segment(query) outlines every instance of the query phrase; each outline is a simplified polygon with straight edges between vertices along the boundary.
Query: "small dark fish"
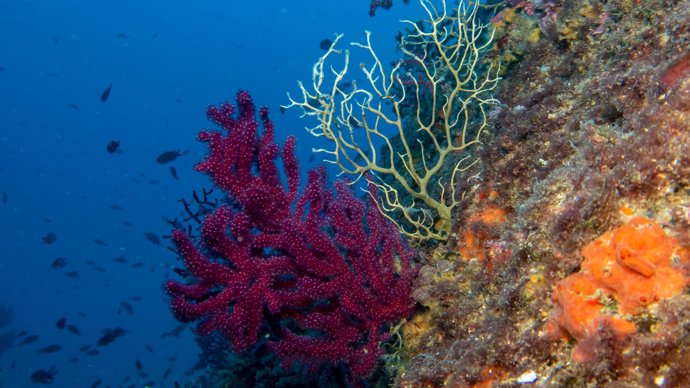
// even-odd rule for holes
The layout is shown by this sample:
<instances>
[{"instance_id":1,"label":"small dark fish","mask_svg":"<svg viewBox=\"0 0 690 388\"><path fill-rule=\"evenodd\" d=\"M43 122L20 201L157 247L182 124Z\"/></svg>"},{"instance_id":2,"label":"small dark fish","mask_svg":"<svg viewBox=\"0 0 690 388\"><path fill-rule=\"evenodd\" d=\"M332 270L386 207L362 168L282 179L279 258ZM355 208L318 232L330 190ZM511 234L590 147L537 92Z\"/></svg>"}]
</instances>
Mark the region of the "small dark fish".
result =
<instances>
[{"instance_id":1,"label":"small dark fish","mask_svg":"<svg viewBox=\"0 0 690 388\"><path fill-rule=\"evenodd\" d=\"M63 329L66 327L66 318L62 317L55 323L55 324L57 328L62 330Z\"/></svg>"},{"instance_id":2,"label":"small dark fish","mask_svg":"<svg viewBox=\"0 0 690 388\"><path fill-rule=\"evenodd\" d=\"M118 211L122 211L123 209L123 207L117 204L114 204L110 206L110 209Z\"/></svg>"},{"instance_id":3,"label":"small dark fish","mask_svg":"<svg viewBox=\"0 0 690 388\"><path fill-rule=\"evenodd\" d=\"M143 235L145 235L146 239L150 241L152 243L157 246L161 246L161 242L159 237L155 234L151 232L147 232Z\"/></svg>"},{"instance_id":4,"label":"small dark fish","mask_svg":"<svg viewBox=\"0 0 690 388\"><path fill-rule=\"evenodd\" d=\"M152 346L148 344L145 344L144 348L149 352L152 353L154 353L154 350Z\"/></svg>"},{"instance_id":5,"label":"small dark fish","mask_svg":"<svg viewBox=\"0 0 690 388\"><path fill-rule=\"evenodd\" d=\"M73 357L68 360L72 363L79 363L80 361L81 360L77 357Z\"/></svg>"},{"instance_id":6,"label":"small dark fish","mask_svg":"<svg viewBox=\"0 0 690 388\"><path fill-rule=\"evenodd\" d=\"M140 371L143 369L143 365L141 361L138 358L135 362L136 369Z\"/></svg>"},{"instance_id":7,"label":"small dark fish","mask_svg":"<svg viewBox=\"0 0 690 388\"><path fill-rule=\"evenodd\" d=\"M106 102L108 99L110 95L112 87L112 84L109 84L109 85L102 93L100 97L100 99L102 102Z\"/></svg>"},{"instance_id":8,"label":"small dark fish","mask_svg":"<svg viewBox=\"0 0 690 388\"><path fill-rule=\"evenodd\" d=\"M163 377L162 376L162 380L164 380L168 377L170 376L172 369L173 368L169 367L165 370Z\"/></svg>"},{"instance_id":9,"label":"small dark fish","mask_svg":"<svg viewBox=\"0 0 690 388\"><path fill-rule=\"evenodd\" d=\"M154 185L159 185L160 183L161 182L155 179L152 179L148 181L149 184Z\"/></svg>"},{"instance_id":10,"label":"small dark fish","mask_svg":"<svg viewBox=\"0 0 690 388\"><path fill-rule=\"evenodd\" d=\"M358 120L353 116L350 116L348 120L348 122L352 129L353 128L361 128L363 127L363 123Z\"/></svg>"},{"instance_id":11,"label":"small dark fish","mask_svg":"<svg viewBox=\"0 0 690 388\"><path fill-rule=\"evenodd\" d=\"M115 140L111 140L107 145L106 148L107 152L111 154L116 153L121 153L120 149L119 151L120 141Z\"/></svg>"},{"instance_id":12,"label":"small dark fish","mask_svg":"<svg viewBox=\"0 0 690 388\"><path fill-rule=\"evenodd\" d=\"M85 264L91 266L93 266L98 263L97 262L91 259L87 260Z\"/></svg>"},{"instance_id":13,"label":"small dark fish","mask_svg":"<svg viewBox=\"0 0 690 388\"><path fill-rule=\"evenodd\" d=\"M129 227L131 227L134 225L131 222L127 221L123 221L122 224Z\"/></svg>"},{"instance_id":14,"label":"small dark fish","mask_svg":"<svg viewBox=\"0 0 690 388\"><path fill-rule=\"evenodd\" d=\"M79 272L77 271L69 271L71 272L66 272L65 274L67 277L75 279L80 277Z\"/></svg>"},{"instance_id":15,"label":"small dark fish","mask_svg":"<svg viewBox=\"0 0 690 388\"><path fill-rule=\"evenodd\" d=\"M66 326L68 331L76 335L80 335L81 333L78 327L73 324L70 324Z\"/></svg>"},{"instance_id":16,"label":"small dark fish","mask_svg":"<svg viewBox=\"0 0 690 388\"><path fill-rule=\"evenodd\" d=\"M85 352L91 349L91 345L84 345L78 350L81 352Z\"/></svg>"},{"instance_id":17,"label":"small dark fish","mask_svg":"<svg viewBox=\"0 0 690 388\"><path fill-rule=\"evenodd\" d=\"M5 68L2 66L0 66L0 72L5 72Z\"/></svg>"},{"instance_id":18,"label":"small dark fish","mask_svg":"<svg viewBox=\"0 0 690 388\"><path fill-rule=\"evenodd\" d=\"M39 338L39 336L37 335L31 335L26 337L20 342L19 346L20 345L27 345L36 342Z\"/></svg>"},{"instance_id":19,"label":"small dark fish","mask_svg":"<svg viewBox=\"0 0 690 388\"><path fill-rule=\"evenodd\" d=\"M123 311L130 316L134 315L133 314L133 308L131 304L127 302L123 301L124 302L121 302L119 307L118 310L118 315L120 315L122 311Z\"/></svg>"},{"instance_id":20,"label":"small dark fish","mask_svg":"<svg viewBox=\"0 0 690 388\"><path fill-rule=\"evenodd\" d=\"M140 296L132 296L128 298L129 300L134 301L141 301L144 299Z\"/></svg>"},{"instance_id":21,"label":"small dark fish","mask_svg":"<svg viewBox=\"0 0 690 388\"><path fill-rule=\"evenodd\" d=\"M51 224L53 223L53 220L47 217L43 217L45 218L42 218L42 220L44 223Z\"/></svg>"},{"instance_id":22,"label":"small dark fish","mask_svg":"<svg viewBox=\"0 0 690 388\"><path fill-rule=\"evenodd\" d=\"M3 204L6 204L8 201L8 193L5 191L3 191L2 194L2 200Z\"/></svg>"},{"instance_id":23,"label":"small dark fish","mask_svg":"<svg viewBox=\"0 0 690 388\"><path fill-rule=\"evenodd\" d=\"M32 382L42 384L52 384L54 380L54 376L58 373L54 366L47 370L41 370L43 369L38 370L32 374L31 374L30 378Z\"/></svg>"},{"instance_id":24,"label":"small dark fish","mask_svg":"<svg viewBox=\"0 0 690 388\"><path fill-rule=\"evenodd\" d=\"M107 272L107 271L104 267L98 266L97 266L93 268L95 269L93 270L100 272Z\"/></svg>"},{"instance_id":25,"label":"small dark fish","mask_svg":"<svg viewBox=\"0 0 690 388\"><path fill-rule=\"evenodd\" d=\"M329 50L333 43L330 39L326 38L327 39L323 39L319 44L320 49L325 51L328 50Z\"/></svg>"},{"instance_id":26,"label":"small dark fish","mask_svg":"<svg viewBox=\"0 0 690 388\"><path fill-rule=\"evenodd\" d=\"M54 353L59 351L63 348L62 347L61 345L53 344L51 345L49 345L43 348L38 351L40 353Z\"/></svg>"},{"instance_id":27,"label":"small dark fish","mask_svg":"<svg viewBox=\"0 0 690 388\"><path fill-rule=\"evenodd\" d=\"M151 39L156 39L158 36L158 32L156 32L152 35Z\"/></svg>"},{"instance_id":28,"label":"small dark fish","mask_svg":"<svg viewBox=\"0 0 690 388\"><path fill-rule=\"evenodd\" d=\"M165 338L170 336L179 337L180 334L187 328L187 324L180 324L171 330L171 331L160 334L160 338Z\"/></svg>"},{"instance_id":29,"label":"small dark fish","mask_svg":"<svg viewBox=\"0 0 690 388\"><path fill-rule=\"evenodd\" d=\"M177 172L174 166L171 166L170 168L170 172L172 176L175 180L179 180L177 173Z\"/></svg>"},{"instance_id":30,"label":"small dark fish","mask_svg":"<svg viewBox=\"0 0 690 388\"><path fill-rule=\"evenodd\" d=\"M55 243L57 239L58 236L55 233L51 232L42 237L43 244L49 245Z\"/></svg>"},{"instance_id":31,"label":"small dark fish","mask_svg":"<svg viewBox=\"0 0 690 388\"><path fill-rule=\"evenodd\" d=\"M102 379L100 378L99 378L91 384L91 388L96 388L102 383Z\"/></svg>"},{"instance_id":32,"label":"small dark fish","mask_svg":"<svg viewBox=\"0 0 690 388\"><path fill-rule=\"evenodd\" d=\"M353 80L351 81L343 82L342 85L343 86L339 85L339 87L343 92L348 93L354 89L357 85L358 81L357 80Z\"/></svg>"},{"instance_id":33,"label":"small dark fish","mask_svg":"<svg viewBox=\"0 0 690 388\"><path fill-rule=\"evenodd\" d=\"M181 150L169 150L162 153L156 158L156 162L160 164L166 164L175 161L178 157L186 155L189 151L181 152L179 151Z\"/></svg>"},{"instance_id":34,"label":"small dark fish","mask_svg":"<svg viewBox=\"0 0 690 388\"><path fill-rule=\"evenodd\" d=\"M141 262L137 262L133 264L130 266L133 268L141 268L145 266L145 263Z\"/></svg>"},{"instance_id":35,"label":"small dark fish","mask_svg":"<svg viewBox=\"0 0 690 388\"><path fill-rule=\"evenodd\" d=\"M94 356L100 354L100 351L97 349L92 349L88 351L84 354L91 356Z\"/></svg>"},{"instance_id":36,"label":"small dark fish","mask_svg":"<svg viewBox=\"0 0 690 388\"><path fill-rule=\"evenodd\" d=\"M54 36L52 36L52 41L53 39L54 44L58 45L60 42L58 37Z\"/></svg>"},{"instance_id":37,"label":"small dark fish","mask_svg":"<svg viewBox=\"0 0 690 388\"><path fill-rule=\"evenodd\" d=\"M173 268L173 271L183 278L187 278L190 274L191 273L187 270L183 268L180 268L177 267Z\"/></svg>"},{"instance_id":38,"label":"small dark fish","mask_svg":"<svg viewBox=\"0 0 690 388\"><path fill-rule=\"evenodd\" d=\"M104 329L102 337L96 342L100 346L105 346L115 341L118 337L124 336L125 332L124 329L118 327L113 329Z\"/></svg>"},{"instance_id":39,"label":"small dark fish","mask_svg":"<svg viewBox=\"0 0 690 388\"><path fill-rule=\"evenodd\" d=\"M124 39L129 38L129 35L125 33L120 33L122 32L118 33L117 32L117 37L120 38Z\"/></svg>"},{"instance_id":40,"label":"small dark fish","mask_svg":"<svg viewBox=\"0 0 690 388\"><path fill-rule=\"evenodd\" d=\"M100 239L93 239L94 243L101 246L108 246L108 245L107 241Z\"/></svg>"},{"instance_id":41,"label":"small dark fish","mask_svg":"<svg viewBox=\"0 0 690 388\"><path fill-rule=\"evenodd\" d=\"M19 338L20 338L27 335L28 333L28 331L27 330L23 330L21 331L14 337Z\"/></svg>"},{"instance_id":42,"label":"small dark fish","mask_svg":"<svg viewBox=\"0 0 690 388\"><path fill-rule=\"evenodd\" d=\"M127 263L127 260L125 256L120 256L113 258L113 261L117 263L123 264Z\"/></svg>"},{"instance_id":43,"label":"small dark fish","mask_svg":"<svg viewBox=\"0 0 690 388\"><path fill-rule=\"evenodd\" d=\"M74 110L78 110L80 109L79 105L71 103L66 105L69 106L67 107L74 109Z\"/></svg>"},{"instance_id":44,"label":"small dark fish","mask_svg":"<svg viewBox=\"0 0 690 388\"><path fill-rule=\"evenodd\" d=\"M287 110L285 107L281 105L279 108L279 110L281 114L285 114Z\"/></svg>"},{"instance_id":45,"label":"small dark fish","mask_svg":"<svg viewBox=\"0 0 690 388\"><path fill-rule=\"evenodd\" d=\"M54 259L52 263L51 262L51 267L54 269L61 269L67 266L68 263L66 258L62 257L57 257L59 258Z\"/></svg>"}]
</instances>

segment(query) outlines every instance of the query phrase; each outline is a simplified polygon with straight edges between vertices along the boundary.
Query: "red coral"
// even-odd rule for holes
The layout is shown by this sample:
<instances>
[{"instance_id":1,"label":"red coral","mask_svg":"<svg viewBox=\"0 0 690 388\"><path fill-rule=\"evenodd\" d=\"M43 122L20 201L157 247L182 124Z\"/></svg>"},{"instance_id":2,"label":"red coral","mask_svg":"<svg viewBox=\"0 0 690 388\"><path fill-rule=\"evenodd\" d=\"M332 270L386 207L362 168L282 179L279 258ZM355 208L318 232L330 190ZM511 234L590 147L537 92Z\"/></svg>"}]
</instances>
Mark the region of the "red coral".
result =
<instances>
[{"instance_id":1,"label":"red coral","mask_svg":"<svg viewBox=\"0 0 690 388\"><path fill-rule=\"evenodd\" d=\"M258 137L254 105L248 93L242 91L237 95L238 117L234 117L235 108L229 104L208 108L209 117L226 130L226 134L216 131L201 131L199 139L209 144L210 154L194 168L210 176L215 185L227 194L229 203L218 207L204 219L198 246L181 230L173 231L172 238L193 279L185 284L170 280L164 288L172 297L171 306L176 317L184 322L199 321L199 333L206 334L217 331L230 339L235 351L242 351L254 345L263 334L270 334L270 345L288 366L297 360L313 370L325 364L345 363L355 377L366 376L373 370L382 351L380 343L388 338L386 329L389 324L410 314L413 308L410 292L413 269L411 262L413 252L406 247L395 227L379 213L373 202L367 207L344 182L336 183L336 197L327 188L325 168L310 171L305 191L298 198L299 176L293 138L288 139L282 151L282 161L287 183L282 183L276 163L280 150L274 141L273 126L264 107L259 114L264 127L263 136Z\"/></svg>"}]
</instances>

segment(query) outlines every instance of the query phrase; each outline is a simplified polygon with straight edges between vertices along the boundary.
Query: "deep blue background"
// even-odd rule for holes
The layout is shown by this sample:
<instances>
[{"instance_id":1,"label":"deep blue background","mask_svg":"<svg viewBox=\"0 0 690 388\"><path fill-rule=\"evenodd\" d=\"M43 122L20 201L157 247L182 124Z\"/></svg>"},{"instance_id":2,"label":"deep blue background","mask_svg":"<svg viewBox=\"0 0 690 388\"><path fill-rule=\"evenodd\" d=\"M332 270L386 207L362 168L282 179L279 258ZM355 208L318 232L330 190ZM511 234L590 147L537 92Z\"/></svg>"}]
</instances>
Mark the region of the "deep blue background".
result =
<instances>
[{"instance_id":1,"label":"deep blue background","mask_svg":"<svg viewBox=\"0 0 690 388\"><path fill-rule=\"evenodd\" d=\"M178 217L182 207L175 201L207 183L207 179L191 170L193 163L203 157L205 148L194 140L199 128L210 126L205 117L206 106L233 98L239 88L250 90L257 104L270 106L280 140L289 134L297 135L303 171L320 161L306 162L314 140L302 129L309 124L299 120L297 112L279 113L278 105L287 103L286 92L298 93L296 80L309 80L313 63L322 53L318 43L336 32L346 33L344 42L364 40L364 30L371 30L379 54L386 63L396 57L393 37L400 28L399 18L421 18L419 4L397 5L390 11L379 11L375 19L367 16L369 0L221 1L153 1L135 0L97 1L0 1L0 193L7 192L8 202L0 205L0 305L13 308L13 322L0 330L0 334L26 330L41 337L36 343L19 347L18 340L0 356L0 387L32 386L29 377L36 369L58 368L54 387L87 387L100 377L105 385L118 386L130 375L129 385L154 380L158 386L172 386L173 379L182 382L199 353L189 329L179 338L160 338L161 334L176 327L161 290L161 283L172 275L175 254L144 239L145 232L167 235L171 229L161 217ZM94 345L104 328L126 328L127 334L92 357L77 351L83 345ZM176 148L192 152L173 163L181 178L173 181L168 166L154 163L159 152ZM144 299L133 303L135 315L117 314L120 303L133 295ZM55 327L55 321L62 317L81 328L80 337ZM121 141L123 154L107 154L105 144L114 139ZM36 350L53 343L63 345L61 352L40 355ZM66 257L69 265L61 271L49 266L57 257ZM43 245L40 238L52 231L59 237L54 245ZM103 104L98 97L111 82L111 98ZM134 359L141 359L148 377L137 374ZM117 265L112 259L123 254L130 263ZM163 383L161 377L169 366L173 374ZM68 278L64 272L79 271L79 279ZM132 268L134 262L145 262L144 268ZM93 239L107 240L107 246L98 245Z\"/></svg>"}]
</instances>

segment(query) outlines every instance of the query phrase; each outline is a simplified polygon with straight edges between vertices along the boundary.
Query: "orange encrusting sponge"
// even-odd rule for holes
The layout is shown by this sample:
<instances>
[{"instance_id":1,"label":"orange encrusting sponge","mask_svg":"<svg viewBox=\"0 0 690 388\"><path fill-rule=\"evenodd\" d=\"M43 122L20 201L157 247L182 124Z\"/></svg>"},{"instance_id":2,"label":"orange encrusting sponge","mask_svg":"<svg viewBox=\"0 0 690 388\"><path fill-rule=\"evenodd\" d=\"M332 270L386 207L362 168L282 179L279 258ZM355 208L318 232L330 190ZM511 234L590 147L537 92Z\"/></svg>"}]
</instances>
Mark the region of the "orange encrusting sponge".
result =
<instances>
[{"instance_id":1,"label":"orange encrusting sponge","mask_svg":"<svg viewBox=\"0 0 690 388\"><path fill-rule=\"evenodd\" d=\"M468 260L474 257L485 260L484 244L489 236L485 233L473 231L469 226L464 231L462 242L463 242L459 249L460 254L463 259ZM498 225L506 221L506 216L507 212L503 209L494 207L490 207L485 209L480 213L474 215L468 219L468 226L475 222L485 226L493 226Z\"/></svg>"},{"instance_id":2,"label":"orange encrusting sponge","mask_svg":"<svg viewBox=\"0 0 690 388\"><path fill-rule=\"evenodd\" d=\"M623 315L638 314L651 303L674 296L682 291L689 282L686 272L678 264L687 264L689 260L688 250L680 246L677 240L666 235L663 229L652 220L638 217L626 224L606 233L582 248L583 261L580 272L559 281L552 296L554 306L547 328L550 334L574 339L580 342L591 338L602 325L608 325L619 339L636 332L636 325ZM572 358L581 360L588 358L576 348Z\"/></svg>"}]
</instances>

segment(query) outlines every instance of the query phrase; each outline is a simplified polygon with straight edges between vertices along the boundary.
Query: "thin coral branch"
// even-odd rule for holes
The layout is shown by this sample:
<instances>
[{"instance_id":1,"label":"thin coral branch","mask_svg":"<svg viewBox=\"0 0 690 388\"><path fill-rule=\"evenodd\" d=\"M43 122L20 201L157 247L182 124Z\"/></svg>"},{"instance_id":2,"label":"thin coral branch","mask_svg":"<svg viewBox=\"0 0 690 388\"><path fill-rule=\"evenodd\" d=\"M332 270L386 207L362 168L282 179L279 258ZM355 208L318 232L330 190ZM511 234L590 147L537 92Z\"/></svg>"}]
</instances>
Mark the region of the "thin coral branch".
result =
<instances>
[{"instance_id":1,"label":"thin coral branch","mask_svg":"<svg viewBox=\"0 0 690 388\"><path fill-rule=\"evenodd\" d=\"M369 174L368 183L380 191L378 207L405 235L418 240L447 240L451 225L451 212L459 204L456 179L476 165L478 160L473 151L488 127L486 110L498 102L490 95L499 80L497 68L482 63L482 54L491 44L493 34L488 25L479 20L477 6L462 3L457 9L449 10L444 0L437 9L430 0L419 0L428 17L424 22L402 21L411 27L401 39L400 48L405 58L395 63L392 69L387 70L371 45L371 34L367 30L364 43L351 43L352 47L363 51L370 61L359 66L365 81L357 84L349 71L350 51L336 49L343 35L337 35L333 44L314 66L310 90L300 81L301 99L290 98L287 107L299 107L304 116L314 118L318 124L307 129L312 135L329 139L331 146L314 150L328 155L327 162L335 164L345 173L359 178Z\"/></svg>"}]
</instances>

